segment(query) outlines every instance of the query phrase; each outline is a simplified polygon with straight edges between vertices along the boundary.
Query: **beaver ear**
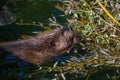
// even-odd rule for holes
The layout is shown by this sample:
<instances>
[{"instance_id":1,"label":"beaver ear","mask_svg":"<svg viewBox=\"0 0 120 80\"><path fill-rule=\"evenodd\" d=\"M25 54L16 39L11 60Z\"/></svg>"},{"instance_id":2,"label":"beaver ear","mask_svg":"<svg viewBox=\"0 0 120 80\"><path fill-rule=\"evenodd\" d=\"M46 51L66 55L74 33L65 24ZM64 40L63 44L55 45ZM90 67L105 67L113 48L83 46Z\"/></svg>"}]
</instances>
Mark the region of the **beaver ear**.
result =
<instances>
[{"instance_id":1,"label":"beaver ear","mask_svg":"<svg viewBox=\"0 0 120 80\"><path fill-rule=\"evenodd\" d=\"M52 41L48 44L51 46L55 46L55 42L53 41Z\"/></svg>"}]
</instances>

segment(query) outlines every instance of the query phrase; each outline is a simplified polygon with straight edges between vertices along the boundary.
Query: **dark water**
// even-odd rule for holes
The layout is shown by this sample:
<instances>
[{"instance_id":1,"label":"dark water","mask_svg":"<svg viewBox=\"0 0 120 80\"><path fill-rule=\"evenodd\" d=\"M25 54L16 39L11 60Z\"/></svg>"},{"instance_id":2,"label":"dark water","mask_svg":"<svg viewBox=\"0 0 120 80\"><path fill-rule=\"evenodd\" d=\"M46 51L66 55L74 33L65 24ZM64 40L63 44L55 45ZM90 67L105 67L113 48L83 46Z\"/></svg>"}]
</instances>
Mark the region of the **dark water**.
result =
<instances>
[{"instance_id":1,"label":"dark water","mask_svg":"<svg viewBox=\"0 0 120 80\"><path fill-rule=\"evenodd\" d=\"M20 3L22 4L17 4L19 8L16 8L15 9L17 9L17 13L19 14L17 21L9 25L4 26L0 27L0 41L9 41L16 40L21 38L21 35L34 35L36 34L32 32L36 32L43 31L45 30L44 27L29 25L30 26L24 25L17 25L16 22L20 22L33 24L34 23L39 24L39 22L46 26L48 25L48 18L52 18L50 17L54 16L56 17L58 22L64 26L65 26L65 22L66 22L65 18L60 15L64 15L65 14L61 11L55 8L55 5L58 4L63 4L59 1L51 1L43 0L39 0L33 1L35 0L28 1L30 0L26 1L22 0L24 1ZM14 11L14 5L13 7L12 5L14 4L11 4L10 7L13 8Z\"/></svg>"},{"instance_id":2,"label":"dark water","mask_svg":"<svg viewBox=\"0 0 120 80\"><path fill-rule=\"evenodd\" d=\"M60 15L64 15L64 13L55 8L56 3L57 4L61 4L61 2L57 1L38 0L34 1L29 1L27 2L25 1L21 4L18 3L19 8L17 8L20 14L17 20L17 21L11 24L3 26L0 27L0 40L1 44L3 42L16 40L21 39L22 34L23 35L32 36L37 34L32 32L38 32L46 30L43 27L26 25L17 25L16 22L24 21L22 22L25 23L36 23L38 24L39 22L44 24L46 27L48 24L48 18L55 16L56 17L58 22L63 25L67 21ZM36 77L32 78L28 78L28 76L26 78L24 77L28 74L34 73L34 71L38 69L36 66L31 65L28 63L24 61L18 59L17 60L15 56L9 53L5 55L2 55L2 53L0 53L1 57L0 55L0 80L26 80L27 78L33 80ZM13 7L12 4L10 4L8 5L12 8ZM40 75L43 76L47 74L45 73L43 74ZM43 77L42 80L44 80ZM50 79L50 76L49 77Z\"/></svg>"}]
</instances>

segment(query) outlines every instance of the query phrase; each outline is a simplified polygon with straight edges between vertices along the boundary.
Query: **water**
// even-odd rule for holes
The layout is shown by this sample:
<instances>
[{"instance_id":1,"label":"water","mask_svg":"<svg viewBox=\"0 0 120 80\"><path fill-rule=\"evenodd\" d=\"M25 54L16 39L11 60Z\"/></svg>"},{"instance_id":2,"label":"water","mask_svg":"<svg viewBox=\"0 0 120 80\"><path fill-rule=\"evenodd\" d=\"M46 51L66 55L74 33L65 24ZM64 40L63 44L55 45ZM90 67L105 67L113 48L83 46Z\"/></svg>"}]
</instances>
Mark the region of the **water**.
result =
<instances>
[{"instance_id":1,"label":"water","mask_svg":"<svg viewBox=\"0 0 120 80\"><path fill-rule=\"evenodd\" d=\"M39 26L27 25L17 25L16 22L20 22L22 21L24 23L30 23L30 24L34 23L39 24L39 22L42 23L47 26L48 24L48 18L55 16L56 17L58 22L64 25L65 19L59 15L64 15L63 12L60 11L55 8L54 6L59 3L61 4L61 2L57 1L38 0L31 0L25 1L23 0L22 3L17 3L17 5L16 7L12 6L14 5L14 2L10 2L12 3L8 5L12 10L13 7L13 12L15 11L17 15L18 14L20 15L17 17L17 21L11 24L3 26L0 27L0 42L12 41L22 39L21 37L24 35L28 36L32 36L38 34L33 32L40 32L45 30L45 29ZM9 54L9 53L2 57L0 57L1 58L0 74L0 80L23 80L27 74L30 74L34 72L34 71L38 69L36 66L31 65L28 63L22 60L17 59L13 54ZM28 75L27 77L27 78L29 79ZM16 8L18 10L15 10ZM0 54L1 56L1 52Z\"/></svg>"}]
</instances>

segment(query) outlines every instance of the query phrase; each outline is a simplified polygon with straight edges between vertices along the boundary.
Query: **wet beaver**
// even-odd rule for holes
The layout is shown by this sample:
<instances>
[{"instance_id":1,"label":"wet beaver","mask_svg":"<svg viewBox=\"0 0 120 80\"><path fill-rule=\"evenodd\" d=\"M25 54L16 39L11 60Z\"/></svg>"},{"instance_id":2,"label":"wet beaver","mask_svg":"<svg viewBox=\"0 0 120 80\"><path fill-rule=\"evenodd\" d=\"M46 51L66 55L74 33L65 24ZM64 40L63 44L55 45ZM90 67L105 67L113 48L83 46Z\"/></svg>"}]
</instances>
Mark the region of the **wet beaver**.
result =
<instances>
[{"instance_id":1,"label":"wet beaver","mask_svg":"<svg viewBox=\"0 0 120 80\"><path fill-rule=\"evenodd\" d=\"M50 32L42 33L44 34L39 34L36 36L29 39L21 40L13 42L9 42L1 44L0 43L0 48L5 51L12 53L16 56L28 62L33 64L40 65L45 63L52 59L56 54L60 54L65 51L69 49L71 46L76 44L77 42L78 44L78 39L75 37L73 29L70 27L66 28L61 28L54 30Z\"/></svg>"}]
</instances>

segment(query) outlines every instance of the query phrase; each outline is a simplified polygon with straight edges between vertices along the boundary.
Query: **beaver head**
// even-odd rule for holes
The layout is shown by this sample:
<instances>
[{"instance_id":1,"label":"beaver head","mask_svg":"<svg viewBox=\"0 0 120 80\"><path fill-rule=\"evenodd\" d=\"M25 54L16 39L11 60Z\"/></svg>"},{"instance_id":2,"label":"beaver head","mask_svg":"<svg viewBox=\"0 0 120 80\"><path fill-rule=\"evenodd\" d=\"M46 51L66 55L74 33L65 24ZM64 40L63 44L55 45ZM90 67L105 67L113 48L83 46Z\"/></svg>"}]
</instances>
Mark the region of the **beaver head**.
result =
<instances>
[{"instance_id":1,"label":"beaver head","mask_svg":"<svg viewBox=\"0 0 120 80\"><path fill-rule=\"evenodd\" d=\"M67 28L62 28L54 30L54 31L43 34L40 36L39 34L38 36L36 39L37 41L37 38L39 38L41 46L40 44L39 46L42 47L42 48L37 47L39 50L40 48L40 51L44 50L45 51L51 52L51 54L61 54L59 53L68 49L73 45L79 42L78 41L78 40L75 36L73 29L70 27Z\"/></svg>"},{"instance_id":2,"label":"beaver head","mask_svg":"<svg viewBox=\"0 0 120 80\"><path fill-rule=\"evenodd\" d=\"M22 59L23 59L30 63L37 64L41 65L42 64L49 61L49 60L54 57L53 56L57 54L61 54L63 52L67 50L71 47L77 43L78 43L78 39L75 36L73 29L70 27L66 28L61 28L54 30L50 32L46 32L41 34L39 34L36 36L29 39L16 41L14 42L5 43L0 45L0 47L1 47L6 50L14 54Z\"/></svg>"}]
</instances>

